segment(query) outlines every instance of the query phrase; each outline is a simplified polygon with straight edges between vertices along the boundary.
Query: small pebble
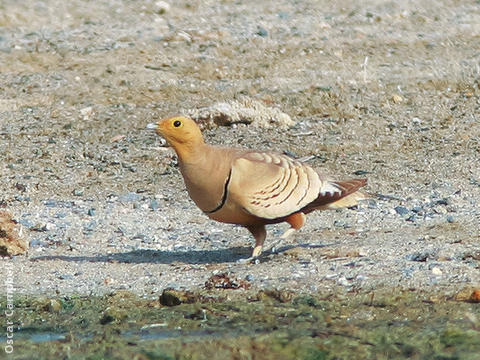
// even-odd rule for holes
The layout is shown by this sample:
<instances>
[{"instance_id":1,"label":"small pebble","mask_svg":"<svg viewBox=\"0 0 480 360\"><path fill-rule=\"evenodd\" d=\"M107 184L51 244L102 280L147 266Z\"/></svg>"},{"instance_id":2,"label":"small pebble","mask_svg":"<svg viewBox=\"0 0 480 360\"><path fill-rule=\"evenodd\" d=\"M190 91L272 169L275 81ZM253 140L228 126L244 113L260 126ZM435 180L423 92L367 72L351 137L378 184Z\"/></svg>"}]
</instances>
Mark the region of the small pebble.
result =
<instances>
[{"instance_id":1,"label":"small pebble","mask_svg":"<svg viewBox=\"0 0 480 360\"><path fill-rule=\"evenodd\" d=\"M155 4L154 11L158 14L163 14L169 11L170 9L170 4L164 1L156 1Z\"/></svg>"},{"instance_id":2,"label":"small pebble","mask_svg":"<svg viewBox=\"0 0 480 360\"><path fill-rule=\"evenodd\" d=\"M402 271L402 275L406 278L412 278L415 271L416 270L412 267L407 267L409 268L404 268Z\"/></svg>"},{"instance_id":3,"label":"small pebble","mask_svg":"<svg viewBox=\"0 0 480 360\"><path fill-rule=\"evenodd\" d=\"M94 220L91 221L87 224L84 226L83 231L85 232L89 232L93 231L96 227L97 226L97 222Z\"/></svg>"},{"instance_id":4,"label":"small pebble","mask_svg":"<svg viewBox=\"0 0 480 360\"><path fill-rule=\"evenodd\" d=\"M83 190L81 189L74 189L72 193L73 193L74 196L82 196L83 194Z\"/></svg>"},{"instance_id":5,"label":"small pebble","mask_svg":"<svg viewBox=\"0 0 480 360\"><path fill-rule=\"evenodd\" d=\"M20 183L16 183L15 186L18 191L25 192L27 188L28 187L24 184Z\"/></svg>"},{"instance_id":6,"label":"small pebble","mask_svg":"<svg viewBox=\"0 0 480 360\"><path fill-rule=\"evenodd\" d=\"M414 214L410 216L405 220L411 222L415 222L417 218L415 214Z\"/></svg>"},{"instance_id":7,"label":"small pebble","mask_svg":"<svg viewBox=\"0 0 480 360\"><path fill-rule=\"evenodd\" d=\"M368 277L360 274L358 275L357 275L355 279L358 281L363 281L367 279L368 279Z\"/></svg>"},{"instance_id":8,"label":"small pebble","mask_svg":"<svg viewBox=\"0 0 480 360\"><path fill-rule=\"evenodd\" d=\"M396 94L395 94L392 97L392 101L393 99L394 103L399 103L403 102L403 99L400 95Z\"/></svg>"},{"instance_id":9,"label":"small pebble","mask_svg":"<svg viewBox=\"0 0 480 360\"><path fill-rule=\"evenodd\" d=\"M350 225L344 221L342 220L335 220L333 225L336 227L342 227L346 229L346 228L350 228Z\"/></svg>"},{"instance_id":10,"label":"small pebble","mask_svg":"<svg viewBox=\"0 0 480 360\"><path fill-rule=\"evenodd\" d=\"M446 205L444 206L451 204L451 202L449 198L442 198L444 199L440 199L435 202L436 205Z\"/></svg>"},{"instance_id":11,"label":"small pebble","mask_svg":"<svg viewBox=\"0 0 480 360\"><path fill-rule=\"evenodd\" d=\"M264 28L260 26L258 26L257 29L256 35L260 36L261 37L267 37L268 35L268 31Z\"/></svg>"},{"instance_id":12,"label":"small pebble","mask_svg":"<svg viewBox=\"0 0 480 360\"><path fill-rule=\"evenodd\" d=\"M356 170L358 171L354 171L353 174L357 176L360 176L365 175L370 173L369 171L363 170Z\"/></svg>"},{"instance_id":13,"label":"small pebble","mask_svg":"<svg viewBox=\"0 0 480 360\"><path fill-rule=\"evenodd\" d=\"M377 202L373 199L369 199L367 200L368 202L368 208L371 209L376 209L378 206Z\"/></svg>"},{"instance_id":14,"label":"small pebble","mask_svg":"<svg viewBox=\"0 0 480 360\"><path fill-rule=\"evenodd\" d=\"M440 268L438 267L433 267L431 270L432 274L438 276L442 275L443 274Z\"/></svg>"},{"instance_id":15,"label":"small pebble","mask_svg":"<svg viewBox=\"0 0 480 360\"><path fill-rule=\"evenodd\" d=\"M408 259L407 260L419 262L424 262L428 260L429 259L433 259L435 258L435 254L434 254L430 251L420 251L411 254L406 257Z\"/></svg>"},{"instance_id":16,"label":"small pebble","mask_svg":"<svg viewBox=\"0 0 480 360\"><path fill-rule=\"evenodd\" d=\"M123 195L119 195L118 200L121 202L136 202L138 201L143 197L137 193L131 192Z\"/></svg>"},{"instance_id":17,"label":"small pebble","mask_svg":"<svg viewBox=\"0 0 480 360\"><path fill-rule=\"evenodd\" d=\"M409 211L406 207L402 206L396 206L394 209L397 214L402 215L400 216L406 215L410 212Z\"/></svg>"},{"instance_id":18,"label":"small pebble","mask_svg":"<svg viewBox=\"0 0 480 360\"><path fill-rule=\"evenodd\" d=\"M254 281L254 276L252 274L248 274L247 276L246 274L245 280L250 282L253 281Z\"/></svg>"},{"instance_id":19,"label":"small pebble","mask_svg":"<svg viewBox=\"0 0 480 360\"><path fill-rule=\"evenodd\" d=\"M57 277L61 280L69 280L73 279L73 275L71 274L62 274Z\"/></svg>"},{"instance_id":20,"label":"small pebble","mask_svg":"<svg viewBox=\"0 0 480 360\"><path fill-rule=\"evenodd\" d=\"M93 109L90 105L89 107L82 108L80 111L80 113L82 116L84 120L88 120L93 114Z\"/></svg>"},{"instance_id":21,"label":"small pebble","mask_svg":"<svg viewBox=\"0 0 480 360\"><path fill-rule=\"evenodd\" d=\"M55 229L56 227L57 226L53 223L47 223L42 227L46 230L44 231L50 231Z\"/></svg>"},{"instance_id":22,"label":"small pebble","mask_svg":"<svg viewBox=\"0 0 480 360\"><path fill-rule=\"evenodd\" d=\"M42 239L38 238L31 240L29 244L30 248L41 247L46 246L46 244Z\"/></svg>"},{"instance_id":23,"label":"small pebble","mask_svg":"<svg viewBox=\"0 0 480 360\"><path fill-rule=\"evenodd\" d=\"M159 203L156 199L152 199L150 202L150 209L154 211L157 211L160 207Z\"/></svg>"},{"instance_id":24,"label":"small pebble","mask_svg":"<svg viewBox=\"0 0 480 360\"><path fill-rule=\"evenodd\" d=\"M24 197L19 195L15 195L14 197L16 201L23 202L30 202L31 200L31 198L27 196L28 197Z\"/></svg>"},{"instance_id":25,"label":"small pebble","mask_svg":"<svg viewBox=\"0 0 480 360\"><path fill-rule=\"evenodd\" d=\"M89 216L95 216L95 210L94 208L90 208L87 213L88 213Z\"/></svg>"},{"instance_id":26,"label":"small pebble","mask_svg":"<svg viewBox=\"0 0 480 360\"><path fill-rule=\"evenodd\" d=\"M480 289L474 289L470 297L470 301L474 302L475 303L480 303Z\"/></svg>"},{"instance_id":27,"label":"small pebble","mask_svg":"<svg viewBox=\"0 0 480 360\"><path fill-rule=\"evenodd\" d=\"M446 219L448 223L454 223L455 221L454 217L452 215L448 215Z\"/></svg>"},{"instance_id":28,"label":"small pebble","mask_svg":"<svg viewBox=\"0 0 480 360\"><path fill-rule=\"evenodd\" d=\"M345 276L341 276L343 277L340 277L337 281L339 285L346 286L351 286L351 283L347 280Z\"/></svg>"},{"instance_id":29,"label":"small pebble","mask_svg":"<svg viewBox=\"0 0 480 360\"><path fill-rule=\"evenodd\" d=\"M60 301L56 299L51 299L46 306L49 312L58 312L62 309L62 305Z\"/></svg>"},{"instance_id":30,"label":"small pebble","mask_svg":"<svg viewBox=\"0 0 480 360\"><path fill-rule=\"evenodd\" d=\"M423 208L419 206L416 206L412 208L411 211L421 215L423 212Z\"/></svg>"}]
</instances>

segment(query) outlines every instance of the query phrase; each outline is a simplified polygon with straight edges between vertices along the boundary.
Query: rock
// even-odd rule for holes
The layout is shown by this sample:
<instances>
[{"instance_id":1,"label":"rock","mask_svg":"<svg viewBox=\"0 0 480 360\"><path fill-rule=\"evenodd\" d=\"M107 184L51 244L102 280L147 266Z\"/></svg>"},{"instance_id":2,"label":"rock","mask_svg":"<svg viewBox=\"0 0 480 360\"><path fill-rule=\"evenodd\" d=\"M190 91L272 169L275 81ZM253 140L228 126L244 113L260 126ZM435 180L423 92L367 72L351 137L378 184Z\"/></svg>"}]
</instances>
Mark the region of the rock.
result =
<instances>
[{"instance_id":1,"label":"rock","mask_svg":"<svg viewBox=\"0 0 480 360\"><path fill-rule=\"evenodd\" d=\"M58 313L62 309L62 305L60 301L56 299L50 299L47 304L45 308L48 311L52 313Z\"/></svg>"},{"instance_id":2,"label":"rock","mask_svg":"<svg viewBox=\"0 0 480 360\"><path fill-rule=\"evenodd\" d=\"M452 215L448 215L446 218L447 222L450 223L454 223L455 221L454 217Z\"/></svg>"},{"instance_id":3,"label":"rock","mask_svg":"<svg viewBox=\"0 0 480 360\"><path fill-rule=\"evenodd\" d=\"M22 227L18 222L14 220L9 212L2 210L0 213L0 256L12 256L22 254L26 252L28 248L28 244L23 235Z\"/></svg>"},{"instance_id":4,"label":"rock","mask_svg":"<svg viewBox=\"0 0 480 360\"><path fill-rule=\"evenodd\" d=\"M97 226L97 222L95 220L91 220L88 224L84 225L83 229L84 233L86 232L90 232L94 230Z\"/></svg>"},{"instance_id":5,"label":"rock","mask_svg":"<svg viewBox=\"0 0 480 360\"><path fill-rule=\"evenodd\" d=\"M25 192L27 190L27 186L25 184L21 183L16 183L15 186L16 189L21 192Z\"/></svg>"},{"instance_id":6,"label":"rock","mask_svg":"<svg viewBox=\"0 0 480 360\"><path fill-rule=\"evenodd\" d=\"M419 215L422 215L424 213L423 208L419 206L416 206L412 208L411 211Z\"/></svg>"},{"instance_id":7,"label":"rock","mask_svg":"<svg viewBox=\"0 0 480 360\"><path fill-rule=\"evenodd\" d=\"M47 246L47 243L42 240L44 239L38 238L34 238L36 239L32 239L29 244L30 248L40 247Z\"/></svg>"},{"instance_id":8,"label":"rock","mask_svg":"<svg viewBox=\"0 0 480 360\"><path fill-rule=\"evenodd\" d=\"M129 192L131 193L124 194L119 196L118 199L121 202L125 202L123 203L130 202L136 202L141 200L142 197L143 196L133 192Z\"/></svg>"},{"instance_id":9,"label":"rock","mask_svg":"<svg viewBox=\"0 0 480 360\"><path fill-rule=\"evenodd\" d=\"M480 289L474 289L470 297L471 302L480 303Z\"/></svg>"},{"instance_id":10,"label":"rock","mask_svg":"<svg viewBox=\"0 0 480 360\"><path fill-rule=\"evenodd\" d=\"M43 227L45 231L51 231L55 229L56 227L57 226L53 223L47 222L49 223L46 223Z\"/></svg>"},{"instance_id":11,"label":"rock","mask_svg":"<svg viewBox=\"0 0 480 360\"><path fill-rule=\"evenodd\" d=\"M251 284L244 280L240 280L233 276L226 273L222 273L220 274L215 274L210 277L205 283L205 288L208 289L218 288L225 289L241 289L239 288L248 289Z\"/></svg>"},{"instance_id":12,"label":"rock","mask_svg":"<svg viewBox=\"0 0 480 360\"><path fill-rule=\"evenodd\" d=\"M154 5L154 11L158 14L163 14L169 11L170 9L170 4L164 1L156 1Z\"/></svg>"},{"instance_id":13,"label":"rock","mask_svg":"<svg viewBox=\"0 0 480 360\"><path fill-rule=\"evenodd\" d=\"M267 37L268 35L268 31L264 28L260 26L257 27L256 35L260 36L261 37Z\"/></svg>"},{"instance_id":14,"label":"rock","mask_svg":"<svg viewBox=\"0 0 480 360\"><path fill-rule=\"evenodd\" d=\"M276 108L268 107L262 103L250 98L245 97L237 101L236 100L218 103L206 108L202 108L197 110L190 110L187 113L192 119L200 123L204 123L210 126L227 126L239 123L249 124L261 128L269 128L278 127L286 129L296 124L288 115Z\"/></svg>"},{"instance_id":15,"label":"rock","mask_svg":"<svg viewBox=\"0 0 480 360\"><path fill-rule=\"evenodd\" d=\"M110 140L111 143L118 142L126 138L126 135L120 134L118 135L113 136Z\"/></svg>"},{"instance_id":16,"label":"rock","mask_svg":"<svg viewBox=\"0 0 480 360\"><path fill-rule=\"evenodd\" d=\"M160 206L159 202L155 199L151 199L150 201L150 205L149 206L151 210L156 211L160 208Z\"/></svg>"},{"instance_id":17,"label":"rock","mask_svg":"<svg viewBox=\"0 0 480 360\"><path fill-rule=\"evenodd\" d=\"M83 190L81 189L74 189L72 193L75 196L82 196L83 194Z\"/></svg>"},{"instance_id":18,"label":"rock","mask_svg":"<svg viewBox=\"0 0 480 360\"><path fill-rule=\"evenodd\" d=\"M333 224L336 227L344 228L346 229L351 227L351 225L342 220L335 220Z\"/></svg>"},{"instance_id":19,"label":"rock","mask_svg":"<svg viewBox=\"0 0 480 360\"><path fill-rule=\"evenodd\" d=\"M57 277L61 280L69 280L73 279L74 276L71 274L62 274Z\"/></svg>"},{"instance_id":20,"label":"rock","mask_svg":"<svg viewBox=\"0 0 480 360\"><path fill-rule=\"evenodd\" d=\"M48 207L57 207L58 205L57 201L53 200L46 200L45 202L44 200L44 205Z\"/></svg>"},{"instance_id":21,"label":"rock","mask_svg":"<svg viewBox=\"0 0 480 360\"><path fill-rule=\"evenodd\" d=\"M426 250L427 251L421 251L413 253L407 256L407 260L419 262L424 262L428 260L432 260L436 258L436 254L434 252Z\"/></svg>"},{"instance_id":22,"label":"rock","mask_svg":"<svg viewBox=\"0 0 480 360\"><path fill-rule=\"evenodd\" d=\"M456 294L455 299L455 300L460 301L479 303L480 303L480 288L465 287Z\"/></svg>"},{"instance_id":23,"label":"rock","mask_svg":"<svg viewBox=\"0 0 480 360\"><path fill-rule=\"evenodd\" d=\"M357 176L361 176L366 175L370 173L370 171L364 170L357 170L352 173Z\"/></svg>"},{"instance_id":24,"label":"rock","mask_svg":"<svg viewBox=\"0 0 480 360\"><path fill-rule=\"evenodd\" d=\"M19 195L15 195L14 197L16 201L23 202L30 202L31 200L31 198L27 196L25 197Z\"/></svg>"},{"instance_id":25,"label":"rock","mask_svg":"<svg viewBox=\"0 0 480 360\"><path fill-rule=\"evenodd\" d=\"M432 274L438 276L442 275L443 273L439 267L433 267L431 270Z\"/></svg>"},{"instance_id":26,"label":"rock","mask_svg":"<svg viewBox=\"0 0 480 360\"><path fill-rule=\"evenodd\" d=\"M183 303L193 303L197 300L192 292L181 290L177 290L169 288L164 290L159 298L160 303L165 306L175 306L179 305Z\"/></svg>"},{"instance_id":27,"label":"rock","mask_svg":"<svg viewBox=\"0 0 480 360\"><path fill-rule=\"evenodd\" d=\"M116 320L115 319L111 314L105 313L99 321L101 325L105 325L110 323Z\"/></svg>"},{"instance_id":28,"label":"rock","mask_svg":"<svg viewBox=\"0 0 480 360\"><path fill-rule=\"evenodd\" d=\"M245 280L250 282L254 281L254 276L251 274L247 274L245 278Z\"/></svg>"},{"instance_id":29,"label":"rock","mask_svg":"<svg viewBox=\"0 0 480 360\"><path fill-rule=\"evenodd\" d=\"M345 276L341 276L337 281L338 284L344 286L351 286L352 284L347 280Z\"/></svg>"},{"instance_id":30,"label":"rock","mask_svg":"<svg viewBox=\"0 0 480 360\"><path fill-rule=\"evenodd\" d=\"M415 222L417 219L416 215L414 214L412 215L407 218L406 217L406 221L413 222Z\"/></svg>"},{"instance_id":31,"label":"rock","mask_svg":"<svg viewBox=\"0 0 480 360\"><path fill-rule=\"evenodd\" d=\"M394 103L399 103L403 102L403 98L399 95L398 94L394 94L393 96L392 94L392 99Z\"/></svg>"},{"instance_id":32,"label":"rock","mask_svg":"<svg viewBox=\"0 0 480 360\"><path fill-rule=\"evenodd\" d=\"M206 321L208 320L207 315L207 313L205 309L197 309L196 311L186 314L184 317L187 319L195 320Z\"/></svg>"},{"instance_id":33,"label":"rock","mask_svg":"<svg viewBox=\"0 0 480 360\"><path fill-rule=\"evenodd\" d=\"M268 289L264 290L260 290L257 294L257 300L260 301L264 301L270 298L274 299L282 303L284 303L292 301L292 300L296 294L292 291L286 290L271 289Z\"/></svg>"},{"instance_id":34,"label":"rock","mask_svg":"<svg viewBox=\"0 0 480 360\"><path fill-rule=\"evenodd\" d=\"M88 120L92 117L93 113L93 109L90 105L89 107L82 108L80 111L81 117L82 115L83 120Z\"/></svg>"},{"instance_id":35,"label":"rock","mask_svg":"<svg viewBox=\"0 0 480 360\"><path fill-rule=\"evenodd\" d=\"M394 209L396 213L402 216L409 214L409 210L406 207L402 206L396 206Z\"/></svg>"}]
</instances>

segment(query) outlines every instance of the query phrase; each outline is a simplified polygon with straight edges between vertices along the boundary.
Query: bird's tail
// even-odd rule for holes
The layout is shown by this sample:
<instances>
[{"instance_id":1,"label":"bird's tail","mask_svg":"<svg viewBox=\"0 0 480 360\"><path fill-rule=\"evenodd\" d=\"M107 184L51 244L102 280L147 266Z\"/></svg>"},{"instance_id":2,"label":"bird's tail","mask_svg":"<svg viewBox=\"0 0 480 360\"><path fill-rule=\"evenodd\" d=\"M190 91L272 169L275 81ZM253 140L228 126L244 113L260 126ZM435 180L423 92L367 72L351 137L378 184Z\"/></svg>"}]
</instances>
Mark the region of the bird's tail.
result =
<instances>
[{"instance_id":1,"label":"bird's tail","mask_svg":"<svg viewBox=\"0 0 480 360\"><path fill-rule=\"evenodd\" d=\"M307 213L317 209L335 209L356 206L359 200L367 199L370 196L365 192L358 189L366 185L368 179L352 179L354 180L340 181L329 181L328 186L338 190L331 192L332 191L322 192L318 197L318 198L306 206L303 211Z\"/></svg>"},{"instance_id":2,"label":"bird's tail","mask_svg":"<svg viewBox=\"0 0 480 360\"><path fill-rule=\"evenodd\" d=\"M346 208L352 207L358 205L358 201L364 200L370 197L369 194L363 191L359 190L356 191L338 200L327 205L327 208L331 209Z\"/></svg>"}]
</instances>

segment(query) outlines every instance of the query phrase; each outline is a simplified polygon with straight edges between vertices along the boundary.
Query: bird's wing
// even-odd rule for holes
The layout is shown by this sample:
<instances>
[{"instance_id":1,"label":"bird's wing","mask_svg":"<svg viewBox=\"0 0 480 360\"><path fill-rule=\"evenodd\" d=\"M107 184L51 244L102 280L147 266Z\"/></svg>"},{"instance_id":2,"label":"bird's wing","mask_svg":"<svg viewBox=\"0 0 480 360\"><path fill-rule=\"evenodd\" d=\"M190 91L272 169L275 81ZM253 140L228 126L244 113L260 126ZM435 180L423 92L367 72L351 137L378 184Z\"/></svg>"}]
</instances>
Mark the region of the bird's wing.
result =
<instances>
[{"instance_id":1,"label":"bird's wing","mask_svg":"<svg viewBox=\"0 0 480 360\"><path fill-rule=\"evenodd\" d=\"M280 154L257 152L251 152L238 157L232 164L231 177L228 186L228 201L233 201L252 215L267 219L275 219L284 217L300 210L318 198L320 191L333 192L340 191L336 187L322 181L316 171L307 165Z\"/></svg>"}]
</instances>

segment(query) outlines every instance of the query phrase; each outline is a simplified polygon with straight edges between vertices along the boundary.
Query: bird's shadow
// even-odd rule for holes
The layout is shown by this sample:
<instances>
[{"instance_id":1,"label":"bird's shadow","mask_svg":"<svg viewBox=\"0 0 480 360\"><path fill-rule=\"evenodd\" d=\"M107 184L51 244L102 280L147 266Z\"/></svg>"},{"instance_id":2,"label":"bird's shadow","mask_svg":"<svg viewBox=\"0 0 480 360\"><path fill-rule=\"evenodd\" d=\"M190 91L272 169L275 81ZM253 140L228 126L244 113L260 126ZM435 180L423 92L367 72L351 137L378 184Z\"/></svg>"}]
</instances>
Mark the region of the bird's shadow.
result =
<instances>
[{"instance_id":1,"label":"bird's shadow","mask_svg":"<svg viewBox=\"0 0 480 360\"><path fill-rule=\"evenodd\" d=\"M102 254L90 256L74 256L62 255L40 256L31 258L31 261L52 261L56 260L72 262L90 262L113 263L125 263L138 264L142 263L161 264L169 264L178 263L195 264L232 263L249 257L251 253L251 247L236 247L214 250L203 250L181 251L178 252L146 249L136 250L122 253ZM271 255L278 254L290 249L298 247L311 248L320 248L327 245L309 244L299 244L295 245L288 245L281 247L274 253L267 251L260 258L261 262L265 262L272 259Z\"/></svg>"}]
</instances>

